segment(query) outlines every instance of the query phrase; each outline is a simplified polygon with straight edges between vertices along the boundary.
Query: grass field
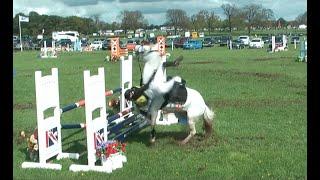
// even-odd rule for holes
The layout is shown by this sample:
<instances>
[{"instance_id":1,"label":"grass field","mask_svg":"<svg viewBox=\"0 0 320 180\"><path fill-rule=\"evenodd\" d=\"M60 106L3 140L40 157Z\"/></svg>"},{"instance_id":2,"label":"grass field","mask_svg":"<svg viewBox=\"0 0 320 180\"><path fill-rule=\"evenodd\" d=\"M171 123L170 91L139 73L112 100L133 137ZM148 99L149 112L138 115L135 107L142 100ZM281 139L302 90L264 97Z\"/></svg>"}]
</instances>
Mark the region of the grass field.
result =
<instances>
[{"instance_id":1,"label":"grass field","mask_svg":"<svg viewBox=\"0 0 320 180\"><path fill-rule=\"evenodd\" d=\"M171 53L171 60L180 55L185 57L180 67L167 69L168 75L180 75L186 80L188 86L198 90L207 102L214 110L216 114L214 125L215 132L213 137L207 140L203 139L202 121L197 124L198 135L188 144L180 147L176 142L187 136L187 127L183 125L157 126L157 141L155 146L149 146L149 128L134 134L127 139L127 161L122 169L116 170L110 174L92 172L76 173L67 171L71 163L86 164L86 146L85 133L80 130L62 131L64 151L81 153L80 160L52 160L62 165L63 169L59 171L32 169L21 169L21 163L27 160L26 153L27 143L19 141L19 133L22 129L30 135L36 125L36 113L34 71L41 70L46 74L50 73L52 67L57 67L59 71L60 107L83 98L83 71L88 69L96 73L98 67L105 67L106 88L111 89L119 86L119 77L120 63L103 62L106 52L78 53L63 53L55 60L41 60L37 58L38 52L13 53L13 65L16 71L13 81L13 174L14 179L186 179L306 179L307 166L307 63L295 62L299 52L290 46L289 51L270 54L264 49L259 50L253 49L236 50L230 51L225 48L217 47L192 51L176 50ZM85 122L84 107L62 115L62 123ZM138 63L134 60L133 74L134 85L138 85L140 77Z\"/></svg>"}]
</instances>

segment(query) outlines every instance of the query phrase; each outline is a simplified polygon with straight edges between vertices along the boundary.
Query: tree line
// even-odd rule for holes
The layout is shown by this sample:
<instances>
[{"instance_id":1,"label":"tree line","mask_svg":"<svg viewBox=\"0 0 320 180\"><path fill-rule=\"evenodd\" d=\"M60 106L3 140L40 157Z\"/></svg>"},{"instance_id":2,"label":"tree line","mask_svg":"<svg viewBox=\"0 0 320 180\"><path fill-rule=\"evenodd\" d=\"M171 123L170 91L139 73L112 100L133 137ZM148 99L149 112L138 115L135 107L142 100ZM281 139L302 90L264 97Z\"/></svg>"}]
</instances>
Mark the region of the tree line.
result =
<instances>
[{"instance_id":1,"label":"tree line","mask_svg":"<svg viewBox=\"0 0 320 180\"><path fill-rule=\"evenodd\" d=\"M186 11L181 9L168 9L165 16L166 22L161 26L173 26L176 34L178 30L187 30L202 31L205 29L210 33L218 29L226 30L231 33L234 29L238 30L242 30L246 29L250 35L252 28L259 29L282 28L289 26L287 25L296 26L307 23L307 12L299 15L292 21L287 21L283 18L276 19L272 10L264 7L261 5L253 3L242 7L239 7L234 4L223 4L221 7L226 17L225 19L221 19L214 11L202 10L198 11L196 14L188 15ZM74 16L64 17L53 15L40 15L36 12L31 12L27 15L20 13L16 14L13 20L13 34L19 34L19 15L25 16L29 16L29 23L23 23L23 34L26 35L35 36L42 33L43 28L45 32L44 34L50 36L53 31L61 31L74 30L86 35L91 34L100 30L112 30L123 29L125 33L129 30L135 30L139 28L147 29L160 28L160 25L149 24L141 11L132 11L124 10L116 17L121 21L108 23L101 20L99 15L94 15L88 18Z\"/></svg>"}]
</instances>

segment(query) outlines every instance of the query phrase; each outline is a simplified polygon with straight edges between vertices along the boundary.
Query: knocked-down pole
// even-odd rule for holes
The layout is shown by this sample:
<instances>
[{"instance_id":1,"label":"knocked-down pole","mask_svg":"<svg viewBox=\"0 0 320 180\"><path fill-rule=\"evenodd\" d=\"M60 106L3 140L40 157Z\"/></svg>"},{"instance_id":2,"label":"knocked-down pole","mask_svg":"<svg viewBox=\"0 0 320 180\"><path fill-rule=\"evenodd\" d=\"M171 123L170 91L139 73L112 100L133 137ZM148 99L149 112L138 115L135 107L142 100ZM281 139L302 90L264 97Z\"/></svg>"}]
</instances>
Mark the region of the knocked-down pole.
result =
<instances>
[{"instance_id":1,"label":"knocked-down pole","mask_svg":"<svg viewBox=\"0 0 320 180\"><path fill-rule=\"evenodd\" d=\"M147 127L148 123L147 120L144 120L144 121L136 123L136 124L131 127L128 128L124 131L114 136L111 136L110 139L117 140L122 142L129 134L135 131L140 130L146 127Z\"/></svg>"},{"instance_id":2,"label":"knocked-down pole","mask_svg":"<svg viewBox=\"0 0 320 180\"><path fill-rule=\"evenodd\" d=\"M127 109L126 109L123 111L109 117L107 119L108 124L109 124L113 121L119 118L124 116L133 111L134 108L132 107ZM61 128L64 129L74 129L85 128L86 126L86 124L84 123L80 123L78 124L61 124Z\"/></svg>"},{"instance_id":3,"label":"knocked-down pole","mask_svg":"<svg viewBox=\"0 0 320 180\"><path fill-rule=\"evenodd\" d=\"M83 107L85 104L85 100L80 100L80 101L70 104L60 109L61 114L65 112L69 111L73 109L75 109L79 107ZM109 90L105 92L105 96L110 96L118 92L121 92L121 88L116 88L118 89L110 90Z\"/></svg>"},{"instance_id":4,"label":"knocked-down pole","mask_svg":"<svg viewBox=\"0 0 320 180\"><path fill-rule=\"evenodd\" d=\"M125 120L115 125L108 128L109 134L110 132L110 138L108 135L108 139L111 140L117 140L123 142L128 135L136 131L141 130L149 125L148 121L144 118L143 119L144 116L140 114L141 115L136 115L132 116ZM62 129L69 129L84 128L87 126L83 123L79 123L81 124L68 124L62 125Z\"/></svg>"}]
</instances>

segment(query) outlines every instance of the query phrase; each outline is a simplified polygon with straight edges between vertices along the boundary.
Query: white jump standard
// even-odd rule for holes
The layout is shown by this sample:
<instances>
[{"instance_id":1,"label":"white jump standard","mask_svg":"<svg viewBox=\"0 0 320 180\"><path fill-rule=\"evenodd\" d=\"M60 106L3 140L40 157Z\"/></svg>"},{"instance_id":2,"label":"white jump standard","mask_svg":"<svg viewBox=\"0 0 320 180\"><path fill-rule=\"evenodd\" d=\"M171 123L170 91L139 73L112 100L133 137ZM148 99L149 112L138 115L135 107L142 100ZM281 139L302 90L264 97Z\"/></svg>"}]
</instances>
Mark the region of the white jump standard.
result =
<instances>
[{"instance_id":1,"label":"white jump standard","mask_svg":"<svg viewBox=\"0 0 320 180\"><path fill-rule=\"evenodd\" d=\"M110 166L96 166L95 163L97 161L96 152L96 147L103 143L106 143L107 139L107 128L108 124L106 122L106 110L105 89L104 68L99 68L98 75L90 76L90 71L84 71L84 84L85 98L86 106L85 104L86 120L86 124L87 146L87 153L88 165L82 165L72 164L69 168L70 171L87 171L91 170L93 171L108 172L112 172L112 168L110 164ZM100 112L100 116L93 119L93 112L98 109Z\"/></svg>"},{"instance_id":2,"label":"white jump standard","mask_svg":"<svg viewBox=\"0 0 320 180\"><path fill-rule=\"evenodd\" d=\"M55 164L47 163L47 160L55 156L58 160L64 158L68 158L79 159L79 153L63 153L62 150L61 136L60 113L59 99L59 95L58 76L58 69L53 67L52 71L52 75L48 75L43 77L41 71L35 71L36 93L37 121L38 127L38 135L39 157L39 162L22 162L22 168L40 168L60 170L62 168L60 164ZM54 114L52 117L44 118L44 112L50 108L54 108ZM47 95L50 94L50 96Z\"/></svg>"}]
</instances>

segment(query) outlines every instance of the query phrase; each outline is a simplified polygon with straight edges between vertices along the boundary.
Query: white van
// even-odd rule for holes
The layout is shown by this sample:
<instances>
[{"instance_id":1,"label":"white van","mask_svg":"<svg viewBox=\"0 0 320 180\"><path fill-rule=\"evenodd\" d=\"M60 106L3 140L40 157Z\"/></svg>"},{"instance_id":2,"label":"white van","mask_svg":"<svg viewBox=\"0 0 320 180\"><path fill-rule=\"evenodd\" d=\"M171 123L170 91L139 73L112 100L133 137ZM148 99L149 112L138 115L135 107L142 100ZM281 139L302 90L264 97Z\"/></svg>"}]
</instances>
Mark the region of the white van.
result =
<instances>
[{"instance_id":1,"label":"white van","mask_svg":"<svg viewBox=\"0 0 320 180\"><path fill-rule=\"evenodd\" d=\"M69 39L72 41L70 42L75 42L79 37L79 33L76 31L62 31L58 32L52 32L52 39L58 41L62 39Z\"/></svg>"},{"instance_id":2,"label":"white van","mask_svg":"<svg viewBox=\"0 0 320 180\"><path fill-rule=\"evenodd\" d=\"M95 49L93 50L98 50L102 49L103 41L94 41L94 42L90 44L90 48Z\"/></svg>"},{"instance_id":3,"label":"white van","mask_svg":"<svg viewBox=\"0 0 320 180\"><path fill-rule=\"evenodd\" d=\"M249 36L239 36L238 39L239 40L243 41L244 45L249 45L250 41L250 40Z\"/></svg>"}]
</instances>

